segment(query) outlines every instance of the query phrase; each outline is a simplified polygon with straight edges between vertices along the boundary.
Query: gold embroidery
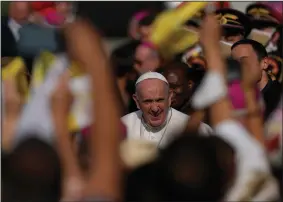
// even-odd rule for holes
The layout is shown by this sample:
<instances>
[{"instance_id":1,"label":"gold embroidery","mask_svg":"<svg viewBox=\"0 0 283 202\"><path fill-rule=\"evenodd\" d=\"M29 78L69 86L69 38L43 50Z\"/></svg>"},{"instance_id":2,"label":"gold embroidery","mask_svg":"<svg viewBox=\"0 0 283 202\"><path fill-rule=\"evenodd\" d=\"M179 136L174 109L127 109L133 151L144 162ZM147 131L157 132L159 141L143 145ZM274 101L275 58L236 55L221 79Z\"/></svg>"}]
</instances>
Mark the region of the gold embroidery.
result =
<instances>
[{"instance_id":1,"label":"gold embroidery","mask_svg":"<svg viewBox=\"0 0 283 202\"><path fill-rule=\"evenodd\" d=\"M272 16L268 15L271 13L266 9L262 8L255 8L251 9L249 12L248 10L248 14L253 16L253 17L258 19L259 18L266 17L264 18L269 18Z\"/></svg>"},{"instance_id":2,"label":"gold embroidery","mask_svg":"<svg viewBox=\"0 0 283 202\"><path fill-rule=\"evenodd\" d=\"M225 15L220 14L216 16L218 17L217 18L220 24L223 25L227 24L232 23L239 25L241 25L241 23L237 20L239 19L236 15L230 14L223 14Z\"/></svg>"}]
</instances>

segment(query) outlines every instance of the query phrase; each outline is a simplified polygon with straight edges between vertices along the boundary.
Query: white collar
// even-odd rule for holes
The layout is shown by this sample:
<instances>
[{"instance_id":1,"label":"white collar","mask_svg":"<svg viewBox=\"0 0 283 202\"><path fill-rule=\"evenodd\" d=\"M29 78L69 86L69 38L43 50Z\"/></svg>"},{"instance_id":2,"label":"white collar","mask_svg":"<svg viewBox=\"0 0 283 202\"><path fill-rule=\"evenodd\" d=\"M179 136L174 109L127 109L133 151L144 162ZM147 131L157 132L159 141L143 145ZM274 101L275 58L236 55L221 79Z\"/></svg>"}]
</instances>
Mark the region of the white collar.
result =
<instances>
[{"instance_id":1,"label":"white collar","mask_svg":"<svg viewBox=\"0 0 283 202\"><path fill-rule=\"evenodd\" d=\"M10 18L8 22L8 24L12 27L16 29L20 29L22 26L22 25L18 23L12 18Z\"/></svg>"}]
</instances>

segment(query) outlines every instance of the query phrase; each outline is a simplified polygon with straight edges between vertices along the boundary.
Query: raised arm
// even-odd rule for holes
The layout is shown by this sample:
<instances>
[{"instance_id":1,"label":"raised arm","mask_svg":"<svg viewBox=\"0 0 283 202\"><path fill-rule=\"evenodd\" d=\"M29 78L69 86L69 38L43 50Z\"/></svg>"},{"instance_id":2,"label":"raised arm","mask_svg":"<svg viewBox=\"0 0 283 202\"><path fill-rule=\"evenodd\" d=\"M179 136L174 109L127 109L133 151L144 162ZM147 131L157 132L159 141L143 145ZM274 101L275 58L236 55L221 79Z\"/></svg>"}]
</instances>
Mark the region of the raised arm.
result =
<instances>
[{"instance_id":1,"label":"raised arm","mask_svg":"<svg viewBox=\"0 0 283 202\"><path fill-rule=\"evenodd\" d=\"M95 115L95 127L92 127L90 148L91 152L91 159L89 184L86 191L87 196L92 197L98 197L109 198L115 200L121 199L121 172L119 151L119 147L121 138L120 129L120 110L117 102L117 98L114 85L115 85L115 80L112 74L108 59L103 47L101 38L93 27L87 22L83 20L77 20L66 28L65 32L68 50L71 57L77 61L82 68L90 75L92 84L91 84L93 100L93 115Z\"/></svg>"},{"instance_id":2,"label":"raised arm","mask_svg":"<svg viewBox=\"0 0 283 202\"><path fill-rule=\"evenodd\" d=\"M61 76L57 85L52 95L51 104L52 117L54 126L54 131L56 135L56 146L58 154L60 159L62 171L62 181L61 185L62 187L61 200L66 201L81 200L83 196L83 191L84 185L83 174L79 166L79 162L71 140L71 136L68 129L68 119L69 113L73 99L68 86L69 80L69 72L66 72Z\"/></svg>"},{"instance_id":3,"label":"raised arm","mask_svg":"<svg viewBox=\"0 0 283 202\"><path fill-rule=\"evenodd\" d=\"M201 39L208 65L208 71L204 78L202 83L193 98L193 103L196 107L201 109L210 105L210 117L213 128L216 135L222 138L233 146L236 152L237 170L238 170L234 184L227 194L225 201L244 201L254 198L254 191L262 192L266 190L262 185L270 181L270 172L264 149L260 145L245 128L232 117L232 110L230 101L227 97L226 70L225 65L220 54L220 47L218 43L220 35L218 24L213 16L207 16L202 24ZM277 192L276 188L273 193L267 197L268 199L276 197ZM202 102L197 103L198 100ZM260 190L257 189L261 186ZM266 198L262 198L264 201Z\"/></svg>"}]
</instances>

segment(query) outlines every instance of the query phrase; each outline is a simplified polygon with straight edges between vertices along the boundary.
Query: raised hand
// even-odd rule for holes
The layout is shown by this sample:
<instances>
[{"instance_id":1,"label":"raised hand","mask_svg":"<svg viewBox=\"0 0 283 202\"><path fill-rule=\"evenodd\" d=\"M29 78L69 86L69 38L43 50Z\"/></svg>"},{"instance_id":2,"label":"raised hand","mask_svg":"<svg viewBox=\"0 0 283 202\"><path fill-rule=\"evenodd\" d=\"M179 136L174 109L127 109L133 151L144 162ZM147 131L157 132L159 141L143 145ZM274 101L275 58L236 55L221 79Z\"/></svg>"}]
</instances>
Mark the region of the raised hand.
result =
<instances>
[{"instance_id":1,"label":"raised hand","mask_svg":"<svg viewBox=\"0 0 283 202\"><path fill-rule=\"evenodd\" d=\"M19 91L18 90L16 80L11 78L12 79L7 79L3 81L3 88L4 86L3 93L4 91L3 98L3 104L5 117L9 117L16 118L20 115L22 109L23 103L23 99Z\"/></svg>"},{"instance_id":2,"label":"raised hand","mask_svg":"<svg viewBox=\"0 0 283 202\"><path fill-rule=\"evenodd\" d=\"M213 14L208 14L204 19L201 26L200 35L200 42L204 48L205 49L210 47L219 46L218 44L221 38L221 28L217 20Z\"/></svg>"},{"instance_id":3,"label":"raised hand","mask_svg":"<svg viewBox=\"0 0 283 202\"><path fill-rule=\"evenodd\" d=\"M52 111L54 116L63 116L67 118L68 115L73 101L73 97L69 89L68 82L70 77L70 73L69 72L65 72L61 77L58 82L57 86L54 91L52 95L51 100Z\"/></svg>"}]
</instances>

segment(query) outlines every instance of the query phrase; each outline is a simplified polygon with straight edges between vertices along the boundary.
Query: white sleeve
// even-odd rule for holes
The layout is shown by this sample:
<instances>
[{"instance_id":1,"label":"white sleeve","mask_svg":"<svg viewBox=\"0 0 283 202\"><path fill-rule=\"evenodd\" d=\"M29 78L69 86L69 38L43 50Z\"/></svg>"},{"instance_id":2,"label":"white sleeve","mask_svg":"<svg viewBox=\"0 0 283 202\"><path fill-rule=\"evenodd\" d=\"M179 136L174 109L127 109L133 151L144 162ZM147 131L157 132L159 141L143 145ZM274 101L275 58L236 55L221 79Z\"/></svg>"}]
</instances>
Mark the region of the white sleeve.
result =
<instances>
[{"instance_id":1,"label":"white sleeve","mask_svg":"<svg viewBox=\"0 0 283 202\"><path fill-rule=\"evenodd\" d=\"M214 127L214 131L216 135L220 137L232 145L237 153L238 163L242 164L246 169L250 169L269 173L270 171L265 151L261 144L254 138L252 136L241 124L236 121L232 120L227 120L220 123Z\"/></svg>"},{"instance_id":2,"label":"white sleeve","mask_svg":"<svg viewBox=\"0 0 283 202\"><path fill-rule=\"evenodd\" d=\"M237 170L235 182L231 188L228 192L226 196L225 201L239 201L248 200L253 197L255 191L260 187L260 192L265 192L265 187L262 186L270 176L270 170L267 158L266 157L264 149L257 140L253 138L243 126L239 123L235 121L231 120L227 120L220 123L214 129L216 135L220 137L226 141L235 149L236 155L236 160ZM257 198L262 196L260 194ZM260 197L261 201L264 199ZM269 186L266 187L269 189ZM272 190L276 193L276 191Z\"/></svg>"}]
</instances>

